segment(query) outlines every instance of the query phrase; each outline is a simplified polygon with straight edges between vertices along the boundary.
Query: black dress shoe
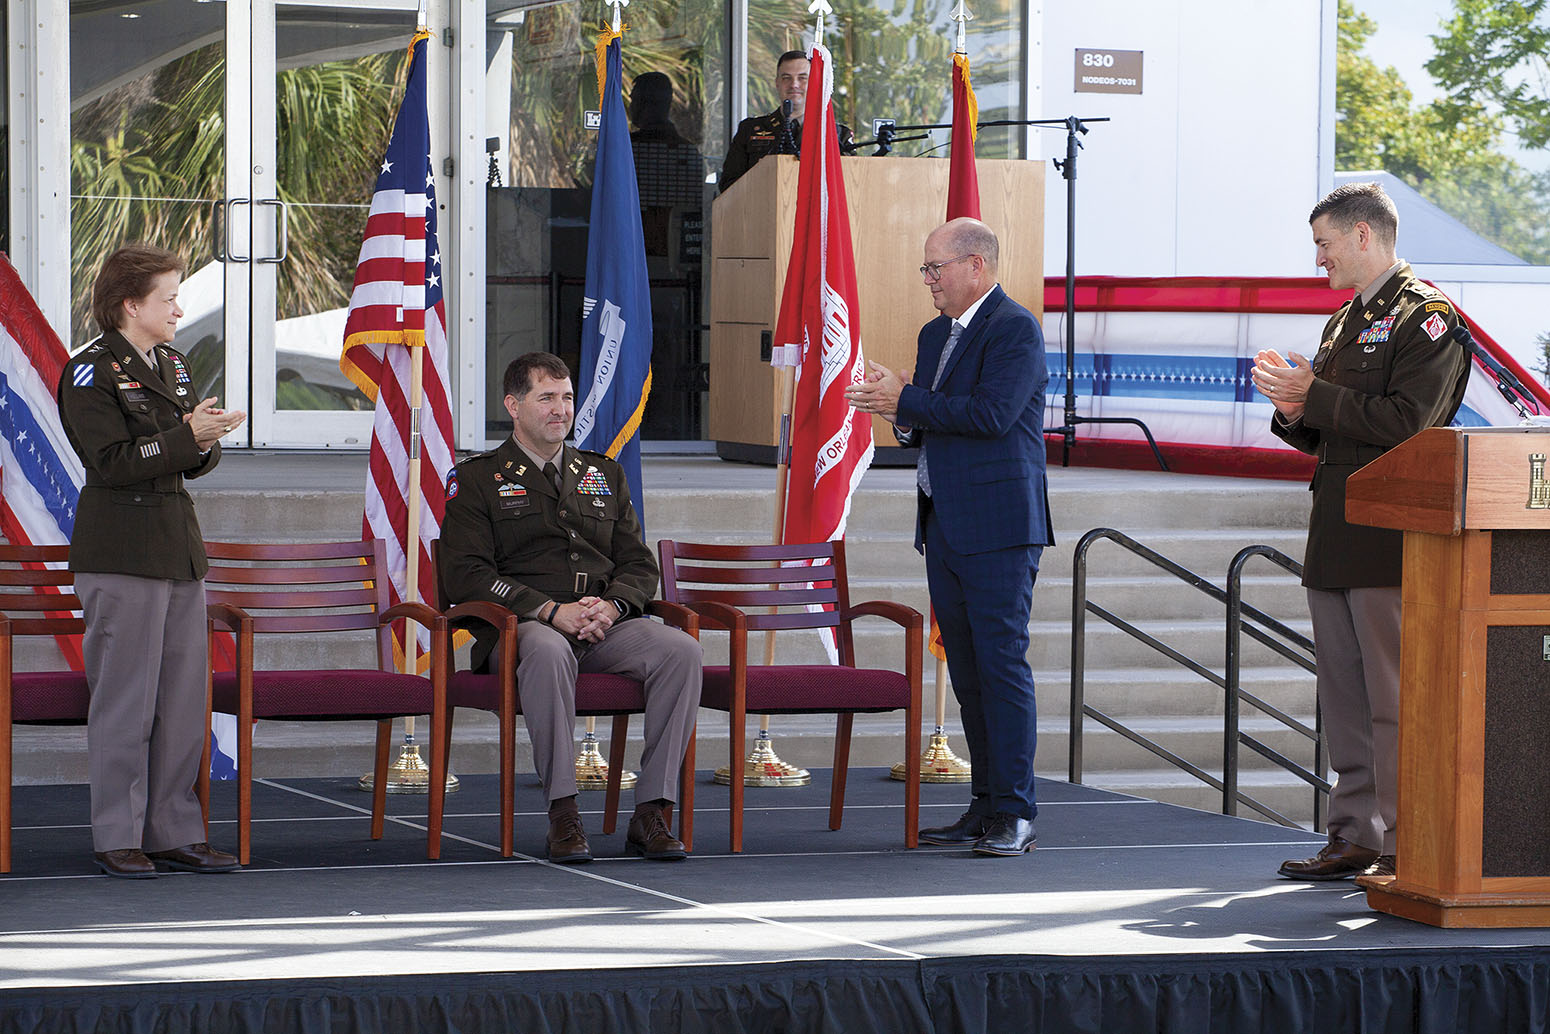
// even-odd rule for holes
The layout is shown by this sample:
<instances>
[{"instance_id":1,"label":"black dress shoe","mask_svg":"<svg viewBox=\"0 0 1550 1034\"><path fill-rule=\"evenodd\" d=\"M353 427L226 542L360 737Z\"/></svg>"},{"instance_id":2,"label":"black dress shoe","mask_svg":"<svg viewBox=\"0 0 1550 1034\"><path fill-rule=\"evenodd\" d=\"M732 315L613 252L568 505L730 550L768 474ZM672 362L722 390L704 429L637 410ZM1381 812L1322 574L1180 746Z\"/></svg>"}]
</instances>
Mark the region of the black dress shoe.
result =
<instances>
[{"instance_id":1,"label":"black dress shoe","mask_svg":"<svg viewBox=\"0 0 1550 1034\"><path fill-rule=\"evenodd\" d=\"M1329 881L1346 879L1363 874L1380 857L1377 851L1360 847L1338 836L1332 836L1326 845L1315 856L1301 860L1290 860L1283 862L1278 872L1280 876L1294 880Z\"/></svg>"},{"instance_id":2,"label":"black dress shoe","mask_svg":"<svg viewBox=\"0 0 1550 1034\"><path fill-rule=\"evenodd\" d=\"M973 851L978 854L993 856L1017 856L1032 850L1037 846L1033 820L999 811L987 831L973 844Z\"/></svg>"},{"instance_id":3,"label":"black dress shoe","mask_svg":"<svg viewBox=\"0 0 1550 1034\"><path fill-rule=\"evenodd\" d=\"M969 846L978 841L989 829L992 823L992 817L970 811L964 813L956 822L948 826L927 828L919 830L918 837L922 842L942 846Z\"/></svg>"},{"instance_id":4,"label":"black dress shoe","mask_svg":"<svg viewBox=\"0 0 1550 1034\"><path fill-rule=\"evenodd\" d=\"M126 848L94 853L94 860L99 869L106 874L113 877L133 879L147 879L157 877L156 867L139 848Z\"/></svg>"},{"instance_id":5,"label":"black dress shoe","mask_svg":"<svg viewBox=\"0 0 1550 1034\"><path fill-rule=\"evenodd\" d=\"M149 853L148 858L171 869L203 874L232 872L241 868L236 856L214 849L207 843L201 842L169 850Z\"/></svg>"}]
</instances>

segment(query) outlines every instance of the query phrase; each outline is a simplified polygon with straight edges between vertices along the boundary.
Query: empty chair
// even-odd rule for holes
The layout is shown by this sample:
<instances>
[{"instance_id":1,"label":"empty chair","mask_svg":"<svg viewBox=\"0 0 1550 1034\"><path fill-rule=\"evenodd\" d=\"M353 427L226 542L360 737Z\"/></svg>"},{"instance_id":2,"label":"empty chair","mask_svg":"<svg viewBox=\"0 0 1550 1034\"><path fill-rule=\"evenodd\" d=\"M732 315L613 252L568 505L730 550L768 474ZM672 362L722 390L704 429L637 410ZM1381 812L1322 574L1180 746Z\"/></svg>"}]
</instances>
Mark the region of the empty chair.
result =
<instances>
[{"instance_id":1,"label":"empty chair","mask_svg":"<svg viewBox=\"0 0 1550 1034\"><path fill-rule=\"evenodd\" d=\"M424 604L409 601L389 608L388 572L382 540L323 543L265 544L205 543L211 566L205 580L212 629L236 634L236 671L217 673L212 678L212 709L238 717L239 857L247 865L250 849L253 720L324 721L371 721L377 723L371 833L376 840L383 834L392 721L399 717L428 714L431 718L431 766L446 771L438 756L446 693L445 620ZM258 637L295 637L352 631L372 634L375 667L290 669L264 667L254 653ZM402 617L411 631L416 621L431 630L430 678L396 671L389 623ZM437 856L445 794L444 780L432 779L429 786L428 855Z\"/></svg>"},{"instance_id":2,"label":"empty chair","mask_svg":"<svg viewBox=\"0 0 1550 1034\"><path fill-rule=\"evenodd\" d=\"M836 713L837 719L829 828L840 829L854 713L904 710L906 846L918 846L922 620L920 613L893 601L850 604L843 541L798 545L731 545L659 542L663 597L697 612L701 629L723 629L730 633L729 665L705 667L701 706L730 713L731 851L742 849L746 714ZM749 665L749 632L831 629L837 641L838 665ZM865 615L892 620L904 629L903 672L855 666L852 621Z\"/></svg>"},{"instance_id":3,"label":"empty chair","mask_svg":"<svg viewBox=\"0 0 1550 1034\"><path fill-rule=\"evenodd\" d=\"M0 544L0 872L11 872L12 832L12 732L14 725L86 725L89 699L87 682L83 672L67 670L14 672L14 650L17 637L66 635L77 636L84 632L84 623L73 587L73 574L65 566L70 551L67 545L32 546Z\"/></svg>"}]
</instances>

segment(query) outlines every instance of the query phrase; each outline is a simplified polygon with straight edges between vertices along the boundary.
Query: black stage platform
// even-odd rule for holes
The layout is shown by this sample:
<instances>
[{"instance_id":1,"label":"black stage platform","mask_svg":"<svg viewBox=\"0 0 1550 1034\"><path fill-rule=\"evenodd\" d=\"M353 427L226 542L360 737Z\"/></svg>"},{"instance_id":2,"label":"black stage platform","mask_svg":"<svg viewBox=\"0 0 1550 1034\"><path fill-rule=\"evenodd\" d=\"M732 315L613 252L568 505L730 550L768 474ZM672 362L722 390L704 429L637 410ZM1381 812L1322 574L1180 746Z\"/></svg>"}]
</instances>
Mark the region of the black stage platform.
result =
<instances>
[{"instance_id":1,"label":"black stage platform","mask_svg":"<svg viewBox=\"0 0 1550 1034\"><path fill-rule=\"evenodd\" d=\"M535 782L520 785L516 861L498 859L494 776L468 776L450 802L442 861L424 861L423 798L390 797L393 818L382 842L367 839L366 797L345 780L267 780L255 787L254 864L238 875L119 881L92 874L86 786L18 787L13 874L0 878L0 1032L586 1032L1169 1032L1512 1032L1550 1029L1550 931L1441 931L1370 912L1352 884L1298 884L1273 878L1281 859L1308 855L1320 841L1310 834L1042 780L1038 851L1023 859L988 859L949 849L902 850L902 787L875 770L853 771L844 830L826 830L827 771L806 789L750 790L744 854L726 854L725 790L700 779L695 856L680 865L621 858L623 834L603 837L598 813L586 815L596 863L562 868L540 861L544 829ZM962 786L924 786L923 824L951 822L967 794ZM234 787L217 785L211 839L233 846Z\"/></svg>"}]
</instances>

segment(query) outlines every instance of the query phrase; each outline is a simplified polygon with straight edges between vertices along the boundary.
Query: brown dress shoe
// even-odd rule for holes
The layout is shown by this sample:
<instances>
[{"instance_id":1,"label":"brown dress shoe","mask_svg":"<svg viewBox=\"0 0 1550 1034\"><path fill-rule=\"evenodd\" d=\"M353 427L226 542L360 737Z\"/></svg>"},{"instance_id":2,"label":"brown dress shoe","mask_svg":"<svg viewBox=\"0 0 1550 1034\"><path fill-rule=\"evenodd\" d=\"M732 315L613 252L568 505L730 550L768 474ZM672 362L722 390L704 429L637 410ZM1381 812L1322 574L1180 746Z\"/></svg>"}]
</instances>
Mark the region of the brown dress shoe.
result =
<instances>
[{"instance_id":1,"label":"brown dress shoe","mask_svg":"<svg viewBox=\"0 0 1550 1034\"><path fill-rule=\"evenodd\" d=\"M1396 875L1396 859L1394 854L1380 854L1365 870L1363 875L1381 877L1392 877Z\"/></svg>"},{"instance_id":2,"label":"brown dress shoe","mask_svg":"<svg viewBox=\"0 0 1550 1034\"><path fill-rule=\"evenodd\" d=\"M574 864L590 862L592 857L574 798L569 798L554 803L550 810L550 822L547 838L548 860L560 864Z\"/></svg>"},{"instance_id":3,"label":"brown dress shoe","mask_svg":"<svg viewBox=\"0 0 1550 1034\"><path fill-rule=\"evenodd\" d=\"M113 877L133 879L147 879L157 877L157 872L154 865L139 848L126 848L94 853L94 859L99 869L106 874Z\"/></svg>"},{"instance_id":4,"label":"brown dress shoe","mask_svg":"<svg viewBox=\"0 0 1550 1034\"><path fill-rule=\"evenodd\" d=\"M1346 879L1362 874L1380 857L1377 851L1357 846L1335 835L1315 856L1301 860L1289 860L1282 863L1278 875L1294 880L1327 881Z\"/></svg>"},{"instance_id":5,"label":"brown dress shoe","mask_svg":"<svg viewBox=\"0 0 1550 1034\"><path fill-rule=\"evenodd\" d=\"M212 848L208 843L201 842L169 850L149 853L148 858L171 869L203 874L232 872L241 868L236 856Z\"/></svg>"},{"instance_id":6,"label":"brown dress shoe","mask_svg":"<svg viewBox=\"0 0 1550 1034\"><path fill-rule=\"evenodd\" d=\"M627 852L649 860L666 861L680 861L686 859L687 853L683 843L672 835L667 826L660 807L649 805L636 811L628 825L626 844Z\"/></svg>"}]
</instances>

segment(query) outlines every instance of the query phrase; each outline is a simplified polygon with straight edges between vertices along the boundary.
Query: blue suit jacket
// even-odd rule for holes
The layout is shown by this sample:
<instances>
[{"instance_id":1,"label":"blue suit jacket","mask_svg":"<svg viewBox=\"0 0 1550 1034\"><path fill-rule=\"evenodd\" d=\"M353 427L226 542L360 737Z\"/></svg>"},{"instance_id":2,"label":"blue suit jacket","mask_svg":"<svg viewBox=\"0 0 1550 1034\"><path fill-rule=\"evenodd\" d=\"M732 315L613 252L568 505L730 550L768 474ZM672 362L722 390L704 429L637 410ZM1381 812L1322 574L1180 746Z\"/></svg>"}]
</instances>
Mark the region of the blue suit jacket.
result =
<instances>
[{"instance_id":1,"label":"blue suit jacket","mask_svg":"<svg viewBox=\"0 0 1550 1034\"><path fill-rule=\"evenodd\" d=\"M998 287L993 288L961 336L935 391L930 388L952 321L942 314L920 330L913 383L903 388L898 405L898 423L912 430L899 436L902 444L920 446L927 459L934 506L949 546L961 555L1019 546L1054 544L1047 498L1043 413L1048 374L1041 330L1035 317ZM923 528L918 518L915 545L923 552Z\"/></svg>"}]
</instances>

